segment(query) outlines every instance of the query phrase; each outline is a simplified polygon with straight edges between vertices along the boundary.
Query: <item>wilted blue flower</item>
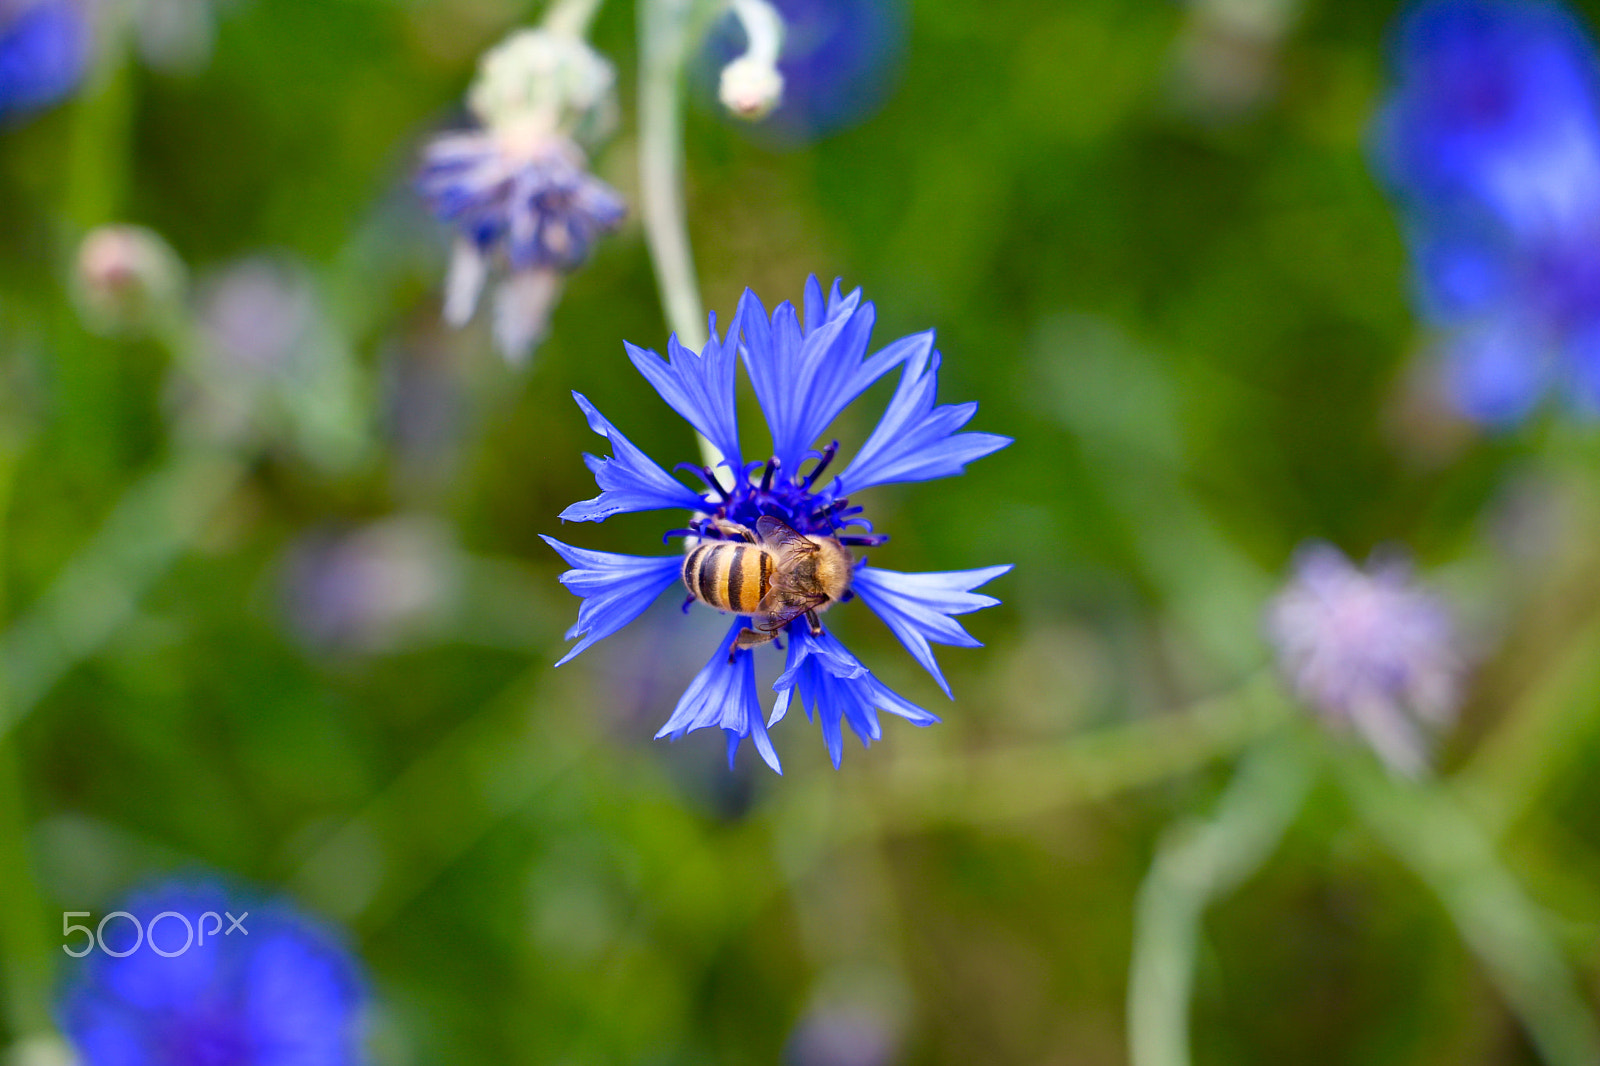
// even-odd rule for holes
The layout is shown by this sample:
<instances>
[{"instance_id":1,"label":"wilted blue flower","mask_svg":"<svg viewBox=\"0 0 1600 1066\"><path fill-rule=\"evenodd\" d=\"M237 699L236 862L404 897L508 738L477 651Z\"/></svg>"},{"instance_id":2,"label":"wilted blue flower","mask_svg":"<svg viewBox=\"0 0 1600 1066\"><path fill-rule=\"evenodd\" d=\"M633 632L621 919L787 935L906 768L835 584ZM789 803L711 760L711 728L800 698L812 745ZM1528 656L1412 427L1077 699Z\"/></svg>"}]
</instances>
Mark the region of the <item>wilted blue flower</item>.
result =
<instances>
[{"instance_id":1,"label":"wilted blue flower","mask_svg":"<svg viewBox=\"0 0 1600 1066\"><path fill-rule=\"evenodd\" d=\"M90 53L90 26L82 0L0 0L0 122L57 103L75 90L84 76Z\"/></svg>"},{"instance_id":2,"label":"wilted blue flower","mask_svg":"<svg viewBox=\"0 0 1600 1066\"><path fill-rule=\"evenodd\" d=\"M804 143L867 118L882 104L894 82L905 37L905 10L902 0L771 0L784 22L782 46L776 66L783 82L782 101L758 126L773 139L785 143ZM709 95L715 96L716 74L743 52L747 38L739 21L730 14L708 36L704 59Z\"/></svg>"},{"instance_id":3,"label":"wilted blue flower","mask_svg":"<svg viewBox=\"0 0 1600 1066\"><path fill-rule=\"evenodd\" d=\"M1452 400L1466 415L1491 424L1512 423L1528 414L1553 384L1587 407L1600 404L1600 100L1594 49L1577 21L1561 7L1536 0L1435 0L1415 8L1401 25L1396 56L1398 84L1376 127L1378 163L1405 209L1422 314L1445 331L1446 381Z\"/></svg>"},{"instance_id":4,"label":"wilted blue flower","mask_svg":"<svg viewBox=\"0 0 1600 1066\"><path fill-rule=\"evenodd\" d=\"M106 948L125 957L104 953L99 946L73 964L74 972L58 1010L60 1027L76 1049L81 1066L355 1066L368 1060L362 1047L361 1015L365 995L357 965L331 934L283 903L255 903L210 884L168 883L135 896L118 906L141 923L142 943L130 919L115 916L103 925ZM242 921L236 929L225 914Z\"/></svg>"},{"instance_id":5,"label":"wilted blue flower","mask_svg":"<svg viewBox=\"0 0 1600 1066\"><path fill-rule=\"evenodd\" d=\"M638 449L580 394L573 394L592 428L612 445L610 457L584 456L602 492L561 512L563 520L596 521L630 511L677 509L692 512L688 527L667 534L729 540L728 524L754 529L762 516L775 517L802 534L867 548L886 541L847 499L868 487L958 475L967 463L1004 447L1010 439L986 433L958 433L975 413L977 404L935 405L939 360L931 331L903 338L867 357L875 310L856 290L845 297L836 282L826 302L814 276L805 287L804 322L787 301L769 315L754 293L746 289L727 339L719 339L713 315L709 342L698 355L669 337L667 357L627 344L629 358L667 403L719 451L724 469L694 468L706 489L690 490ZM924 726L938 719L889 690L825 629L814 636L803 617L788 625L788 666L775 685L774 723L797 694L808 716L817 715L835 766L842 755L842 720L866 743L881 736L877 713L885 710ZM949 695L929 643L979 646L953 618L999 602L972 590L1011 569L1008 565L953 573L903 574L857 563L848 597L866 601ZM584 601L568 638L579 638L562 663L631 622L680 577L684 556L639 557L586 550L544 538L572 567L561 581ZM674 737L711 725L728 732L730 762L741 738L749 737L774 771L780 766L767 732L750 649L734 644L751 619L739 616L657 735ZM874 382L898 366L901 380L879 424L842 472L824 479L836 456L837 442L812 450L833 420ZM735 375L741 357L773 437L769 460L746 461L737 427Z\"/></svg>"},{"instance_id":6,"label":"wilted blue flower","mask_svg":"<svg viewBox=\"0 0 1600 1066\"><path fill-rule=\"evenodd\" d=\"M1280 666L1299 697L1340 727L1353 726L1388 764L1401 772L1416 773L1426 764L1427 731L1449 724L1457 708L1464 665L1449 611L1441 600L1416 585L1409 566L1399 559L1376 560L1363 570L1352 565L1337 549L1325 544L1312 544L1297 553L1292 578L1267 610L1266 631L1277 651Z\"/></svg>"},{"instance_id":7,"label":"wilted blue flower","mask_svg":"<svg viewBox=\"0 0 1600 1066\"><path fill-rule=\"evenodd\" d=\"M625 203L612 188L590 174L579 137L598 138L611 120L613 70L577 36L545 30L523 30L484 54L469 100L482 128L441 134L426 147L416 186L434 214L457 232L445 299L445 319L457 327L471 318L491 268L507 275L498 287L494 317L495 339L508 359L522 360L543 335L564 275L582 264L596 238L617 228L625 214Z\"/></svg>"}]
</instances>

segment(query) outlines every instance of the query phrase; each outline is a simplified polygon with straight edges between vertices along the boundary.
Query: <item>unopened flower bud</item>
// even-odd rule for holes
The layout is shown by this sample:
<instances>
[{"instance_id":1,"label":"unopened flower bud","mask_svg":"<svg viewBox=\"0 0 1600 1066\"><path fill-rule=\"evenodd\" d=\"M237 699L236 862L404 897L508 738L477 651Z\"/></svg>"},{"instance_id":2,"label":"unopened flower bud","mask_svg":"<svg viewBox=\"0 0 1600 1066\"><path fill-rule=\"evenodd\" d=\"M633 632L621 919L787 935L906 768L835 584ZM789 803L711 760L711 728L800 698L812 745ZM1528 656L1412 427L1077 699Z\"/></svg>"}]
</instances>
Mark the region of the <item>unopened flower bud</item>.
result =
<instances>
[{"instance_id":1,"label":"unopened flower bud","mask_svg":"<svg viewBox=\"0 0 1600 1066\"><path fill-rule=\"evenodd\" d=\"M478 76L469 93L469 104L475 115L488 127L537 125L546 133L560 132L591 144L606 137L614 123L616 107L614 97L615 72L611 64L576 35L542 29L527 29L516 32L483 55Z\"/></svg>"},{"instance_id":2,"label":"unopened flower bud","mask_svg":"<svg viewBox=\"0 0 1600 1066\"><path fill-rule=\"evenodd\" d=\"M784 83L783 77L773 65L750 55L745 55L730 62L720 73L719 97L724 106L737 117L751 121L761 121L782 103Z\"/></svg>"},{"instance_id":3,"label":"unopened flower bud","mask_svg":"<svg viewBox=\"0 0 1600 1066\"><path fill-rule=\"evenodd\" d=\"M162 238L151 230L131 225L104 225L90 232L79 246L75 282L81 312L87 326L98 332L110 334L142 333L152 329L179 306L185 286L185 272L182 262Z\"/></svg>"}]
</instances>

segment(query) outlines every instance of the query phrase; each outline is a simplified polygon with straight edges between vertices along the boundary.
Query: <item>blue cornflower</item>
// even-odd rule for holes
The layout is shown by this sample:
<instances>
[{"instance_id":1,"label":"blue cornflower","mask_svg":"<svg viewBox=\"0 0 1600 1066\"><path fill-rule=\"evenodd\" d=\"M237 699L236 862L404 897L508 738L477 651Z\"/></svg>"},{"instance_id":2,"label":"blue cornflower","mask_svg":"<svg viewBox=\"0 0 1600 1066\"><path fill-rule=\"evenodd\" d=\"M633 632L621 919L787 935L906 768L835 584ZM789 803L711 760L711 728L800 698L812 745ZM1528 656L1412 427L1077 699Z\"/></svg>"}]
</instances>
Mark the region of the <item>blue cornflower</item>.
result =
<instances>
[{"instance_id":1,"label":"blue cornflower","mask_svg":"<svg viewBox=\"0 0 1600 1066\"><path fill-rule=\"evenodd\" d=\"M0 0L0 122L47 107L65 98L77 88L86 71L90 50L90 29L82 0Z\"/></svg>"},{"instance_id":2,"label":"blue cornflower","mask_svg":"<svg viewBox=\"0 0 1600 1066\"><path fill-rule=\"evenodd\" d=\"M1331 545L1315 542L1297 552L1292 577L1271 604L1266 615L1266 633L1277 650L1280 668L1299 696L1337 728L1353 727L1389 765L1402 772L1415 773L1426 764L1428 735L1450 724L1459 705L1465 662L1450 611L1444 601L1416 583L1410 566L1399 556L1377 559L1362 570Z\"/></svg>"},{"instance_id":3,"label":"blue cornflower","mask_svg":"<svg viewBox=\"0 0 1600 1066\"><path fill-rule=\"evenodd\" d=\"M706 489L693 490L672 477L617 430L584 396L573 393L591 428L611 444L610 457L584 456L602 492L561 512L563 520L596 521L631 511L674 509L692 512L687 528L670 532L706 543L744 540L744 534L776 519L803 538L848 547L873 547L887 541L848 499L869 487L958 475L966 465L1011 443L1000 435L958 432L976 413L976 403L940 406L934 403L940 359L931 331L902 338L867 357L875 310L857 291L842 296L837 281L826 301L815 276L805 285L804 322L787 301L769 316L757 295L746 289L727 337L719 339L713 314L706 346L698 354L669 337L667 358L627 343L628 357L665 401L718 450L722 469L693 468ZM727 731L730 764L740 740L748 736L773 770L782 771L767 732L750 649L739 636L754 625L787 632L787 667L777 681L770 722L777 722L797 695L808 717L817 716L835 767L842 757L842 721L866 744L882 735L877 714L884 710L924 726L938 719L887 688L826 629L803 616L781 621L761 613L739 616L657 735L674 737L712 725ZM950 695L929 644L980 646L953 618L1000 602L972 590L1010 570L1009 565L949 573L905 574L857 562L842 601L859 596ZM561 664L633 621L684 572L685 556L640 557L587 550L544 537L572 568L560 580L583 601L568 638L579 638ZM837 475L824 479L836 456L838 442L813 450L826 429L867 387L898 366L900 382L877 428ZM772 435L770 459L746 461L738 429L734 378L741 358Z\"/></svg>"},{"instance_id":4,"label":"blue cornflower","mask_svg":"<svg viewBox=\"0 0 1600 1066\"><path fill-rule=\"evenodd\" d=\"M99 945L75 964L76 971L58 1009L60 1027L76 1049L82 1066L355 1066L368 1060L362 1046L363 983L356 963L331 934L281 902L255 903L211 883L171 882L137 894L118 907L139 922L140 933L128 917L114 916L99 924L109 955Z\"/></svg>"},{"instance_id":5,"label":"blue cornflower","mask_svg":"<svg viewBox=\"0 0 1600 1066\"><path fill-rule=\"evenodd\" d=\"M1399 83L1376 125L1378 165L1405 209L1421 311L1444 332L1445 376L1451 399L1464 414L1490 424L1509 424L1527 415L1554 384L1588 407L1600 403L1600 99L1594 48L1575 18L1554 3L1498 0L1435 0L1415 8L1401 24L1395 60Z\"/></svg>"}]
</instances>

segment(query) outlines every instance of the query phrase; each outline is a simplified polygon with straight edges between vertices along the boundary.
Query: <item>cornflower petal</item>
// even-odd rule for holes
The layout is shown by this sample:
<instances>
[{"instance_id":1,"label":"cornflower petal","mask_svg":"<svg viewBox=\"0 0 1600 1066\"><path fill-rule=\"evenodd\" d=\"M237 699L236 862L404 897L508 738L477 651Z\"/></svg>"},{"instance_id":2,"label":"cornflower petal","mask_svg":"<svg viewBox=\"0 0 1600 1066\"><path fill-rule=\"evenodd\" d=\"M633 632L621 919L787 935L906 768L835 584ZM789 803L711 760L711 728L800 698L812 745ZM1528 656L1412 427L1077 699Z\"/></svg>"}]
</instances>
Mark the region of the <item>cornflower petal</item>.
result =
<instances>
[{"instance_id":1,"label":"cornflower petal","mask_svg":"<svg viewBox=\"0 0 1600 1066\"><path fill-rule=\"evenodd\" d=\"M739 632L748 627L748 622L742 618L735 622L722 642L682 696L665 725L656 733L656 738L670 737L674 740L693 730L714 726L722 728L728 735L728 756L731 769L740 739L750 737L762 759L781 776L781 766L770 739L756 692L753 658L749 650L739 651L730 658L730 650Z\"/></svg>"},{"instance_id":2,"label":"cornflower petal","mask_svg":"<svg viewBox=\"0 0 1600 1066\"><path fill-rule=\"evenodd\" d=\"M879 378L920 349L931 350L932 332L903 338L864 360L876 316L872 302L862 303L859 289L841 297L837 281L825 310L818 281L813 275L808 281L805 294L806 322L803 330L791 303L780 304L769 320L760 298L747 288L736 311L736 330L743 336L746 368L772 432L773 452L784 470L795 471L812 445L845 408Z\"/></svg>"},{"instance_id":3,"label":"cornflower petal","mask_svg":"<svg viewBox=\"0 0 1600 1066\"><path fill-rule=\"evenodd\" d=\"M1012 443L1010 438L988 433L955 433L976 414L977 403L935 406L940 353L933 351L929 348L909 350L896 392L877 427L838 480L837 495L847 496L868 487L900 482L924 481L963 473L965 464L990 454Z\"/></svg>"},{"instance_id":4,"label":"cornflower petal","mask_svg":"<svg viewBox=\"0 0 1600 1066\"><path fill-rule=\"evenodd\" d=\"M601 521L615 514L658 509L699 509L705 504L701 497L676 480L625 437L580 393L573 392L573 397L585 414L590 428L610 441L614 453L613 457L598 457L585 453L585 463L595 475L601 496L569 506L558 516L565 521Z\"/></svg>"},{"instance_id":5,"label":"cornflower petal","mask_svg":"<svg viewBox=\"0 0 1600 1066\"><path fill-rule=\"evenodd\" d=\"M842 758L842 722L847 722L866 747L883 735L876 711L880 709L900 716L921 727L938 722L938 717L904 699L884 685L827 630L814 637L804 625L791 628L786 669L773 686L778 695L770 722L781 720L796 692L808 717L817 717L833 765L838 769Z\"/></svg>"},{"instance_id":6,"label":"cornflower petal","mask_svg":"<svg viewBox=\"0 0 1600 1066\"><path fill-rule=\"evenodd\" d=\"M645 611L680 576L682 556L646 557L595 551L570 546L542 534L542 539L573 568L562 574L559 580L572 593L582 598L577 621L565 634L565 639L582 638L555 666L563 665L595 643L625 627Z\"/></svg>"},{"instance_id":7,"label":"cornflower petal","mask_svg":"<svg viewBox=\"0 0 1600 1066\"><path fill-rule=\"evenodd\" d=\"M982 647L952 616L998 605L999 599L970 591L1012 570L1010 564L966 571L907 574L863 565L856 571L851 588L881 618L920 665L929 672L947 696L954 698L931 650L930 642L963 647Z\"/></svg>"},{"instance_id":8,"label":"cornflower petal","mask_svg":"<svg viewBox=\"0 0 1600 1066\"><path fill-rule=\"evenodd\" d=\"M668 360L663 360L656 352L623 342L630 360L669 406L705 437L736 471L741 465L736 406L736 376L738 349L735 335L720 341L716 331L716 318L712 313L708 327L709 339L700 353L681 345L675 333L668 339Z\"/></svg>"}]
</instances>

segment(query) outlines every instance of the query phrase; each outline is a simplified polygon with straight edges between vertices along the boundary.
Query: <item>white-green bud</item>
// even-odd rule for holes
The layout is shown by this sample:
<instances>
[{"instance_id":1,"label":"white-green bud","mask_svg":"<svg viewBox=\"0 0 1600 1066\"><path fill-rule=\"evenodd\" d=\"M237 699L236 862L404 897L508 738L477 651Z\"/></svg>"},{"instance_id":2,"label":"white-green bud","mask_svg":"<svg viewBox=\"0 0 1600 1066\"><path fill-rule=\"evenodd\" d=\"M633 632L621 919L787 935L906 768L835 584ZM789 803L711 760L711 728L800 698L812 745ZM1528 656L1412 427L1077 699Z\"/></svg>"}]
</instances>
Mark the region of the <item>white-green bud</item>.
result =
<instances>
[{"instance_id":1,"label":"white-green bud","mask_svg":"<svg viewBox=\"0 0 1600 1066\"><path fill-rule=\"evenodd\" d=\"M591 145L608 135L616 120L615 71L611 64L576 35L543 29L518 30L482 56L478 77L468 93L471 110L489 127L526 127L548 133L560 132Z\"/></svg>"},{"instance_id":2,"label":"white-green bud","mask_svg":"<svg viewBox=\"0 0 1600 1066\"><path fill-rule=\"evenodd\" d=\"M723 105L735 116L753 122L762 120L781 104L784 85L783 77L770 62L765 62L746 54L730 62L723 69L720 76L719 97Z\"/></svg>"}]
</instances>

